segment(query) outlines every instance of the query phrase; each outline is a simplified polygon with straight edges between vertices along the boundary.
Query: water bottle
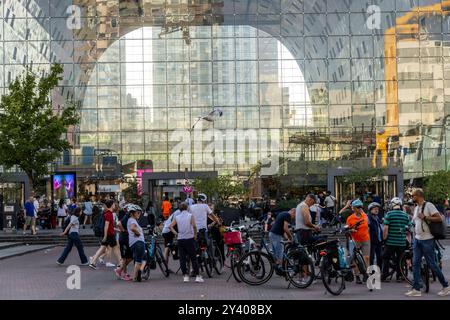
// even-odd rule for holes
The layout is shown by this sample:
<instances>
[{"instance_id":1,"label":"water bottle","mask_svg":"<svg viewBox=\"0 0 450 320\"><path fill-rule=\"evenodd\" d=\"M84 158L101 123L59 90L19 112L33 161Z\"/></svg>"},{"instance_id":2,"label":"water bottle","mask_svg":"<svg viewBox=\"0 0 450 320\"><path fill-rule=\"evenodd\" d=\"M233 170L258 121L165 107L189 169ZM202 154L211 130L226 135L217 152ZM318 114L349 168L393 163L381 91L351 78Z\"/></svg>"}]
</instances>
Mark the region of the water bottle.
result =
<instances>
[{"instance_id":1,"label":"water bottle","mask_svg":"<svg viewBox=\"0 0 450 320\"><path fill-rule=\"evenodd\" d=\"M339 264L341 269L345 269L349 267L348 266L345 251L343 247L341 246L338 247L339 260Z\"/></svg>"},{"instance_id":2,"label":"water bottle","mask_svg":"<svg viewBox=\"0 0 450 320\"><path fill-rule=\"evenodd\" d=\"M149 254L150 258L153 258L154 252L155 240L153 237L151 241L150 240L149 252L150 250Z\"/></svg>"}]
</instances>

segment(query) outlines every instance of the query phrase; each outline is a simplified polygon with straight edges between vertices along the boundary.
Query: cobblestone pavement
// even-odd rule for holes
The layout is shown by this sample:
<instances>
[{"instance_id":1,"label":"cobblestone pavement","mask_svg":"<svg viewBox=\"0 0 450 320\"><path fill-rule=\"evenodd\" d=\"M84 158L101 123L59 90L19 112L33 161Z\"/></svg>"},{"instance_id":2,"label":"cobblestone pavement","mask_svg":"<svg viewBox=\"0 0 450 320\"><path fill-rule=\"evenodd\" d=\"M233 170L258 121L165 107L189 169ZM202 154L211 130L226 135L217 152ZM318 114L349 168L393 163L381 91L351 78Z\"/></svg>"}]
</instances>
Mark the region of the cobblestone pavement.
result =
<instances>
[{"instance_id":1,"label":"cobblestone pavement","mask_svg":"<svg viewBox=\"0 0 450 320\"><path fill-rule=\"evenodd\" d=\"M181 275L171 275L167 280L158 269L152 271L150 281L139 283L133 283L116 280L112 268L101 267L97 270L93 270L87 267L81 267L81 290L67 290L66 282L69 275L65 272L68 265L79 264L79 259L75 248L71 253L64 266L58 266L55 262L62 251L62 246L51 249L0 261L0 299L47 299L51 300L60 299L127 299L138 300L174 299L207 300L211 299L226 300L238 300L242 299L257 300L294 300L385 299L393 300L398 299L445 299L450 300L450 296L443 298L436 296L441 286L437 283L432 283L429 294L423 294L421 298L406 298L403 293L407 291L406 283L382 283L382 289L371 292L363 285L348 283L346 289L340 296L336 297L326 294L323 285L320 280L309 288L304 290L292 288L287 289L287 283L281 278L275 276L265 285L254 287L236 283L232 277L228 283L226 280L230 272L227 268L224 274L210 279L206 278L203 284L192 282L183 284ZM450 279L450 243L447 243L444 259L444 274ZM86 248L86 252L89 256L94 254L96 248ZM171 265L173 270L178 270L178 262Z\"/></svg>"}]
</instances>

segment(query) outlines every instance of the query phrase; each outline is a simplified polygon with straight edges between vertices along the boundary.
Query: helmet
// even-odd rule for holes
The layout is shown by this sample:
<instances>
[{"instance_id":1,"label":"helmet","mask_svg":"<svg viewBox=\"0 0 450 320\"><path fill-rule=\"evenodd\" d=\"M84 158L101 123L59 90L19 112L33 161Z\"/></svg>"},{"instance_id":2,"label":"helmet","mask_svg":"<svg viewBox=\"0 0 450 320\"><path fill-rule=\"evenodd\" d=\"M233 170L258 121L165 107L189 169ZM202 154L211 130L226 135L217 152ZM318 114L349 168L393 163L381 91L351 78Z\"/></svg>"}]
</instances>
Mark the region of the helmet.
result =
<instances>
[{"instance_id":1,"label":"helmet","mask_svg":"<svg viewBox=\"0 0 450 320\"><path fill-rule=\"evenodd\" d=\"M353 201L351 205L352 207L361 208L363 207L363 204L361 200L357 199Z\"/></svg>"},{"instance_id":2,"label":"helmet","mask_svg":"<svg viewBox=\"0 0 450 320\"><path fill-rule=\"evenodd\" d=\"M141 212L143 211L141 207L137 205L133 204L129 204L125 206L126 211L128 212L137 211Z\"/></svg>"},{"instance_id":3,"label":"helmet","mask_svg":"<svg viewBox=\"0 0 450 320\"><path fill-rule=\"evenodd\" d=\"M205 202L207 200L207 196L205 194L201 193L199 193L197 199L198 197L198 201Z\"/></svg>"},{"instance_id":4,"label":"helmet","mask_svg":"<svg viewBox=\"0 0 450 320\"><path fill-rule=\"evenodd\" d=\"M369 204L368 208L369 212L370 212L372 208L378 207L378 208L382 206L377 202L371 202L373 203Z\"/></svg>"},{"instance_id":5,"label":"helmet","mask_svg":"<svg viewBox=\"0 0 450 320\"><path fill-rule=\"evenodd\" d=\"M390 203L392 207L398 206L402 206L403 202L400 198L396 197L392 198L394 199L391 199Z\"/></svg>"}]
</instances>

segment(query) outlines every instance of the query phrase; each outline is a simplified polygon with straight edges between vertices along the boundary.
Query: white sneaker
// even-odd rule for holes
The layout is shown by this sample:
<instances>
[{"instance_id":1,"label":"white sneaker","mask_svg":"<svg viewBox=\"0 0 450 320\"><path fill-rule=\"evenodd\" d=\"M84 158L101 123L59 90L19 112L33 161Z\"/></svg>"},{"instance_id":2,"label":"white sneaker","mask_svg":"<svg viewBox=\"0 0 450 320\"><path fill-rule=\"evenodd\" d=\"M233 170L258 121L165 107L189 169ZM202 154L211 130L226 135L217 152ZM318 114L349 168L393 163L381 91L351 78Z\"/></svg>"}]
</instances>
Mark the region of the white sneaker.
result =
<instances>
[{"instance_id":1,"label":"white sneaker","mask_svg":"<svg viewBox=\"0 0 450 320\"><path fill-rule=\"evenodd\" d=\"M106 267L116 267L116 265L112 263L108 262L106 263Z\"/></svg>"},{"instance_id":2,"label":"white sneaker","mask_svg":"<svg viewBox=\"0 0 450 320\"><path fill-rule=\"evenodd\" d=\"M450 286L449 286L445 288L444 288L440 291L438 293L439 296L446 296L450 294Z\"/></svg>"},{"instance_id":3,"label":"white sneaker","mask_svg":"<svg viewBox=\"0 0 450 320\"><path fill-rule=\"evenodd\" d=\"M97 259L99 260L99 264L105 265L105 261L101 258Z\"/></svg>"},{"instance_id":4,"label":"white sneaker","mask_svg":"<svg viewBox=\"0 0 450 320\"><path fill-rule=\"evenodd\" d=\"M421 297L421 291L420 291L413 289L404 294L407 296L410 297Z\"/></svg>"},{"instance_id":5,"label":"white sneaker","mask_svg":"<svg viewBox=\"0 0 450 320\"><path fill-rule=\"evenodd\" d=\"M184 275L183 280L185 282L189 282L190 280L189 275Z\"/></svg>"},{"instance_id":6,"label":"white sneaker","mask_svg":"<svg viewBox=\"0 0 450 320\"><path fill-rule=\"evenodd\" d=\"M198 275L199 276L196 276L195 282L199 283L203 283L204 282L204 278L203 280L202 276Z\"/></svg>"}]
</instances>

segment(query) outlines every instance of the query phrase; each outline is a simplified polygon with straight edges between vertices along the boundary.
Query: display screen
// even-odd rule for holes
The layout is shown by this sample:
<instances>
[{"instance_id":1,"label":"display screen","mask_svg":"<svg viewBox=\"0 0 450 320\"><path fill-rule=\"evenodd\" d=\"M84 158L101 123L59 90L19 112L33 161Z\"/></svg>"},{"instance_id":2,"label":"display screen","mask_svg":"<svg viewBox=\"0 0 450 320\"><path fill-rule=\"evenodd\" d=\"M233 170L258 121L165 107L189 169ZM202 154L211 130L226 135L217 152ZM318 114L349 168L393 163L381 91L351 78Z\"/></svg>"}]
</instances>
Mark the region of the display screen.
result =
<instances>
[{"instance_id":1,"label":"display screen","mask_svg":"<svg viewBox=\"0 0 450 320\"><path fill-rule=\"evenodd\" d=\"M53 175L52 180L53 190L55 199L65 199L72 198L76 196L76 175L72 173L58 174Z\"/></svg>"}]
</instances>

